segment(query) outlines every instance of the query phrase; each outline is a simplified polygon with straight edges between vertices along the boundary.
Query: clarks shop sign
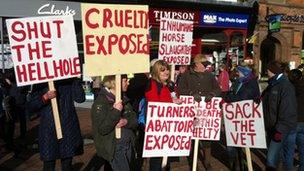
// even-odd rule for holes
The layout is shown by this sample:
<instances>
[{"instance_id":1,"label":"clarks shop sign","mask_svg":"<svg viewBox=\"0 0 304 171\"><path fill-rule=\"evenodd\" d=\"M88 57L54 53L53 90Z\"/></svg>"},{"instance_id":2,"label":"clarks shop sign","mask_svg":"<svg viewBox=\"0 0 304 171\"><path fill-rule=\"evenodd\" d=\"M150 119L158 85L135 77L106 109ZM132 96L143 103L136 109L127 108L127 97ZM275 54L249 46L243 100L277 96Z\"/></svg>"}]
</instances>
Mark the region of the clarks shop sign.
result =
<instances>
[{"instance_id":1,"label":"clarks shop sign","mask_svg":"<svg viewBox=\"0 0 304 171\"><path fill-rule=\"evenodd\" d=\"M74 9L71 9L68 5L66 6L61 7L63 6L61 6L59 7L54 4L47 3L47 4L42 5L37 11L38 14L43 15L75 15L76 13Z\"/></svg>"},{"instance_id":2,"label":"clarks shop sign","mask_svg":"<svg viewBox=\"0 0 304 171\"><path fill-rule=\"evenodd\" d=\"M0 0L0 17L14 17L18 18L25 17L31 17L43 15L73 15L73 19L76 20L81 20L80 2L64 1L42 0Z\"/></svg>"}]
</instances>

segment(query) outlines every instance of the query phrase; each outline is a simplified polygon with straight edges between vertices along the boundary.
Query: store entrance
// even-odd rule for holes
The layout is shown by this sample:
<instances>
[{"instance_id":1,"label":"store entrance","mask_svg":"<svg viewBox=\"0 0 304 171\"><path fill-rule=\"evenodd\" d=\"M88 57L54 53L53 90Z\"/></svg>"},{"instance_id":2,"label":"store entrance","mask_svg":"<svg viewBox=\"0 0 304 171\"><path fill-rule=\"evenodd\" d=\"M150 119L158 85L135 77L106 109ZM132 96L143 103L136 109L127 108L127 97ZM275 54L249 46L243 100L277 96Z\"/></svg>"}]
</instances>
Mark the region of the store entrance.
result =
<instances>
[{"instance_id":1,"label":"store entrance","mask_svg":"<svg viewBox=\"0 0 304 171\"><path fill-rule=\"evenodd\" d=\"M266 77L267 75L267 65L269 62L277 59L281 59L281 44L276 38L272 37L269 37L262 41L260 52L261 52L260 56L261 62L261 75L262 77Z\"/></svg>"}]
</instances>

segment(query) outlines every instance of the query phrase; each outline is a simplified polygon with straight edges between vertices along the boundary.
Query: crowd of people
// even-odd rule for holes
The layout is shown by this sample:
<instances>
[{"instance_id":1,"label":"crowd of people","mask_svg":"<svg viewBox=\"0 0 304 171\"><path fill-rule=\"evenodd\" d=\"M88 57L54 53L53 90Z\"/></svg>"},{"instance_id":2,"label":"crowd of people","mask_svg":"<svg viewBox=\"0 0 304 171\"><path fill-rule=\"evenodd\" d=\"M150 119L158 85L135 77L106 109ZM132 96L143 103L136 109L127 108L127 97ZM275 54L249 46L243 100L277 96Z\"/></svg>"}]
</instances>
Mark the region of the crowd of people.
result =
<instances>
[{"instance_id":1,"label":"crowd of people","mask_svg":"<svg viewBox=\"0 0 304 171\"><path fill-rule=\"evenodd\" d=\"M193 96L195 101L200 102L202 95L207 103L214 97L222 97L224 103L230 103L245 100L252 100L263 105L267 145L266 170L276 170L282 162L283 169L288 171L293 169L296 149L299 155L299 170L304 170L304 107L302 103L304 95L304 80L301 67L289 71L284 63L273 61L267 65L268 85L264 91L260 91L257 75L250 66L242 65L233 67L233 71L223 64L219 66L220 70L219 76L213 73L212 64L202 55L196 55L189 66L179 66L179 74L171 82L170 67L164 60L152 60L149 73L136 74L129 80L125 74L121 76L121 101L115 101L116 88L115 76L105 76L102 80L94 77L94 102L91 108L91 114L94 142L98 157L101 161L106 163L108 169L116 171L141 170L145 159L141 158L143 148L146 107L148 102L164 102L181 104L180 95L186 95ZM14 126L18 117L21 127L21 138L25 138L26 130L26 112L40 113L39 140L39 147L40 157L43 162L43 170L55 170L56 159L61 159L62 170L72 170L72 163L73 157L83 153L83 141L74 102L80 103L85 101L85 94L78 78L59 81L55 83L56 91L49 91L46 83L22 88L17 87L13 76L7 76L2 79L0 98L4 104L0 110L2 136L8 149L15 150L14 141ZM229 170L245 170L244 157L240 148L226 146L229 159ZM199 148L200 155L203 156L202 165L207 170L213 170L211 162L212 157L211 150L213 141L200 141ZM63 135L63 139L57 140L51 105L52 98L57 98ZM149 171L162 171L162 157L153 157L149 160ZM173 157L169 157L165 170L170 170L170 163L179 160ZM115 133L116 128L121 128L121 139L116 139ZM193 148L189 157L189 171L192 167Z\"/></svg>"}]
</instances>

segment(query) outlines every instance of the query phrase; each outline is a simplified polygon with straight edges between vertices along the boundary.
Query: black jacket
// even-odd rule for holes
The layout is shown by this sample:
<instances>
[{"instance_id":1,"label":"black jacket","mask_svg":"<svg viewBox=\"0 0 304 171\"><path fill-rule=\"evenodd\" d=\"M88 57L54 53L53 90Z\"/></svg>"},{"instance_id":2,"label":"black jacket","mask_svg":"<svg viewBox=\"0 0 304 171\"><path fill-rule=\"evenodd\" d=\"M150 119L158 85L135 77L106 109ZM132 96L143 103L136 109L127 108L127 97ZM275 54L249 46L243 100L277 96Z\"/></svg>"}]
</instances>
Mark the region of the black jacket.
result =
<instances>
[{"instance_id":1,"label":"black jacket","mask_svg":"<svg viewBox=\"0 0 304 171\"><path fill-rule=\"evenodd\" d=\"M263 108L265 120L265 126L267 131L270 131L274 129L282 133L287 133L291 131L296 129L297 123L297 102L295 94L295 90L294 87L284 75L276 75L269 80L269 85L264 91L262 95L263 104Z\"/></svg>"},{"instance_id":2,"label":"black jacket","mask_svg":"<svg viewBox=\"0 0 304 171\"><path fill-rule=\"evenodd\" d=\"M258 103L259 103L260 96L260 92L258 82L256 77L252 74L248 76L248 77L246 80L242 81L237 80L235 83L236 85L232 87L236 87L235 88L228 92L226 96L224 96L224 100L227 102L233 102L245 100L253 100Z\"/></svg>"}]
</instances>

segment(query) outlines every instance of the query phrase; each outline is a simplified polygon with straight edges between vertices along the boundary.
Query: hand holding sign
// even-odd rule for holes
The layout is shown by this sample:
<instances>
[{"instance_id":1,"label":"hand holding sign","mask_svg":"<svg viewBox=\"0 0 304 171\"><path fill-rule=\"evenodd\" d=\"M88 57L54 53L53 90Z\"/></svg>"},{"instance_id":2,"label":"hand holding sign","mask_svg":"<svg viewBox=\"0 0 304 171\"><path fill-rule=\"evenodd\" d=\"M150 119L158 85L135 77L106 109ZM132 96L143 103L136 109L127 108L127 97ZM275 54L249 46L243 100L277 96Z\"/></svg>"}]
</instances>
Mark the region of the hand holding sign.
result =
<instances>
[{"instance_id":1,"label":"hand holding sign","mask_svg":"<svg viewBox=\"0 0 304 171\"><path fill-rule=\"evenodd\" d=\"M121 128L125 126L125 124L126 126L128 122L127 119L121 118L118 123L117 122L116 128Z\"/></svg>"},{"instance_id":2,"label":"hand holding sign","mask_svg":"<svg viewBox=\"0 0 304 171\"><path fill-rule=\"evenodd\" d=\"M121 100L113 104L113 108L118 109L116 110L122 111L123 107L122 101Z\"/></svg>"},{"instance_id":3,"label":"hand holding sign","mask_svg":"<svg viewBox=\"0 0 304 171\"><path fill-rule=\"evenodd\" d=\"M53 90L53 91L50 90L44 94L43 97L44 100L47 101L56 97L56 91Z\"/></svg>"}]
</instances>

